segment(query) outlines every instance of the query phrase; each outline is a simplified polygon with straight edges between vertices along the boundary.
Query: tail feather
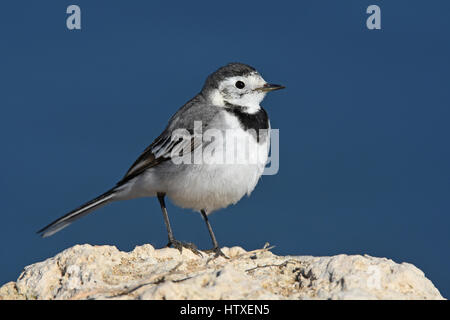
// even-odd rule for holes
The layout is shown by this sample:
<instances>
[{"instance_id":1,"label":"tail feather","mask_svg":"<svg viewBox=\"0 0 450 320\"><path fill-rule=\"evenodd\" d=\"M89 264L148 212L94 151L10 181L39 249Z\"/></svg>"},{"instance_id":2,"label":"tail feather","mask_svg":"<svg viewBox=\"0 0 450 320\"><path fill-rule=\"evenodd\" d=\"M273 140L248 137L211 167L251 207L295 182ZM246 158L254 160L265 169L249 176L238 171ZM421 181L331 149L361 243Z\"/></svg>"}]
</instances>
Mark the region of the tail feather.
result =
<instances>
[{"instance_id":1,"label":"tail feather","mask_svg":"<svg viewBox=\"0 0 450 320\"><path fill-rule=\"evenodd\" d=\"M38 231L37 233L44 237L50 236L66 227L76 220L105 205L114 200L115 193L113 188L105 193L94 199L84 204L78 208L70 212L58 219L54 221L47 226Z\"/></svg>"}]
</instances>

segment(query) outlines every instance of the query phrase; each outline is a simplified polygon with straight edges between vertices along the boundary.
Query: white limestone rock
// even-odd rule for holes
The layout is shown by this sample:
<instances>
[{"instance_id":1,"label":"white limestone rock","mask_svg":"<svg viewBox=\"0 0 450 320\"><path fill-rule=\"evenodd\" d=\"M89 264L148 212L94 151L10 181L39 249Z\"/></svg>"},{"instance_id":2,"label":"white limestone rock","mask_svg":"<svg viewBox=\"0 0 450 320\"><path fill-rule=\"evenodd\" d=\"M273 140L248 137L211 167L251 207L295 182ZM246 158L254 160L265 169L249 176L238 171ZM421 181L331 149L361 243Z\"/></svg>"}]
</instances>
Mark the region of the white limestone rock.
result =
<instances>
[{"instance_id":1,"label":"white limestone rock","mask_svg":"<svg viewBox=\"0 0 450 320\"><path fill-rule=\"evenodd\" d=\"M112 246L93 246L85 244L72 247L47 260L26 267L16 282L9 282L0 288L0 299L443 299L440 293L418 268L408 263L397 264L390 259L356 255L340 255L329 257L291 256L276 256L266 249L257 250L248 252L239 247L221 249L230 259L219 258L211 259L213 255L204 253L202 258L186 249L180 254L179 250L168 248L156 250L150 245L137 246L132 252L122 252Z\"/></svg>"}]
</instances>

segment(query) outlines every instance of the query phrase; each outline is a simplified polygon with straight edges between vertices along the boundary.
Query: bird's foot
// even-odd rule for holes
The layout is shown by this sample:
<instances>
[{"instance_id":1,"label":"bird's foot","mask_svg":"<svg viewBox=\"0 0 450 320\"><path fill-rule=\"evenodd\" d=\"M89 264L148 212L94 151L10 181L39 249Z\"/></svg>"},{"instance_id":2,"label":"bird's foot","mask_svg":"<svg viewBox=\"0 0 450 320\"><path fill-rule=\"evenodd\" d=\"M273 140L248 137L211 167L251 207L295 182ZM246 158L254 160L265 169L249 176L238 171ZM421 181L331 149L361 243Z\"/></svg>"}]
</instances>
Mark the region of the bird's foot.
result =
<instances>
[{"instance_id":1,"label":"bird's foot","mask_svg":"<svg viewBox=\"0 0 450 320\"><path fill-rule=\"evenodd\" d=\"M192 243L185 243L174 239L170 239L166 247L172 247L179 250L180 252L181 253L182 253L182 249L185 248L190 250L195 254L201 256L202 256L201 252L197 249L196 245Z\"/></svg>"},{"instance_id":2,"label":"bird's foot","mask_svg":"<svg viewBox=\"0 0 450 320\"><path fill-rule=\"evenodd\" d=\"M225 258L226 259L231 259L225 255L219 247L214 247L214 248L206 250L204 250L204 252L209 253L214 253L214 257L211 259L215 259L219 257L220 256Z\"/></svg>"}]
</instances>

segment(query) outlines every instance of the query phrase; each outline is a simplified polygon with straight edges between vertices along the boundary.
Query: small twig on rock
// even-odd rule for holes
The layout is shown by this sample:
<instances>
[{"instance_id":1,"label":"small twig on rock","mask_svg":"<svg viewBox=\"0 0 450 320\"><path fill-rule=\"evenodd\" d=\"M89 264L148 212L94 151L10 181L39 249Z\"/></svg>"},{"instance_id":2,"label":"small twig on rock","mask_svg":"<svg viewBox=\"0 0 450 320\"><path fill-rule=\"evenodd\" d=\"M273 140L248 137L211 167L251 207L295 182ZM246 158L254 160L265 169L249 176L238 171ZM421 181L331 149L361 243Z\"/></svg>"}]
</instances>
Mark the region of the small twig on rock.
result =
<instances>
[{"instance_id":1,"label":"small twig on rock","mask_svg":"<svg viewBox=\"0 0 450 320\"><path fill-rule=\"evenodd\" d=\"M160 275L154 280L148 282L142 283L139 284L135 286L128 290L122 290L113 294L112 292L108 298L112 298L130 294L143 287L150 285L156 285L165 282L166 280L167 275L168 275L174 271L180 266L184 263L182 262L181 262L171 269L164 275Z\"/></svg>"},{"instance_id":2,"label":"small twig on rock","mask_svg":"<svg viewBox=\"0 0 450 320\"><path fill-rule=\"evenodd\" d=\"M283 267L287 266L288 263L295 263L299 261L292 260L288 260L280 264L272 264L256 266L256 267L245 270L247 272L252 271L256 269L270 267Z\"/></svg>"}]
</instances>

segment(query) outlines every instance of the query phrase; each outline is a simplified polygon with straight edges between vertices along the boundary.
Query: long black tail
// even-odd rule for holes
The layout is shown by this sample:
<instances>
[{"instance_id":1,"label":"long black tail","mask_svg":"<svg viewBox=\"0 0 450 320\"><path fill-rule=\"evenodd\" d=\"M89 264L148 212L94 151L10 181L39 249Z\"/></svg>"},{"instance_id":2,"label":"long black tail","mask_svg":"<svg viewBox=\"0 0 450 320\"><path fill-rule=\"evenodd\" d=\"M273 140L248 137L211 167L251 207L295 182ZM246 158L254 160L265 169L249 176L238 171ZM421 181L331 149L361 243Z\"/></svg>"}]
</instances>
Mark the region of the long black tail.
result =
<instances>
[{"instance_id":1,"label":"long black tail","mask_svg":"<svg viewBox=\"0 0 450 320\"><path fill-rule=\"evenodd\" d=\"M78 208L72 211L60 218L51 223L47 226L37 232L39 234L43 237L47 237L50 236L66 227L76 220L86 215L94 210L99 208L105 205L114 200L115 189L111 189L98 197L84 204Z\"/></svg>"}]
</instances>

